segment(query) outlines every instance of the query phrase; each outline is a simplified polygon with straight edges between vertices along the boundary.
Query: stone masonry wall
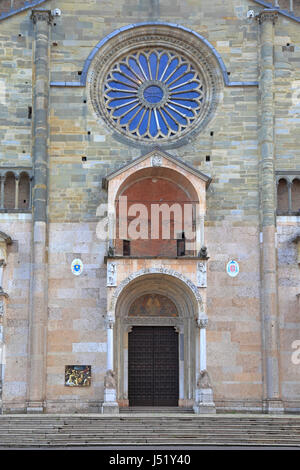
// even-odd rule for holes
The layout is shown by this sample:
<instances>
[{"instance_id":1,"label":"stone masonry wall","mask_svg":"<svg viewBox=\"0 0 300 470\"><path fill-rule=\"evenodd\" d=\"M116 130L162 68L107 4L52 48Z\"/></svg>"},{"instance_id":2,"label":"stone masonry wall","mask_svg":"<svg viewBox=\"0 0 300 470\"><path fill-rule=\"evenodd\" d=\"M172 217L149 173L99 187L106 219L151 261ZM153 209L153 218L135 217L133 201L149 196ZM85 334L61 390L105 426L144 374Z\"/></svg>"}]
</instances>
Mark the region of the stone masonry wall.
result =
<instances>
[{"instance_id":1,"label":"stone masonry wall","mask_svg":"<svg viewBox=\"0 0 300 470\"><path fill-rule=\"evenodd\" d=\"M8 248L8 254L7 265L4 269L3 284L3 289L9 296L6 302L6 306L3 318L3 333L5 346L3 395L4 411L17 412L24 412L27 392L28 333L29 313L30 286L31 262L31 214L0 214L0 224L1 230L10 236L13 242Z\"/></svg>"}]
</instances>

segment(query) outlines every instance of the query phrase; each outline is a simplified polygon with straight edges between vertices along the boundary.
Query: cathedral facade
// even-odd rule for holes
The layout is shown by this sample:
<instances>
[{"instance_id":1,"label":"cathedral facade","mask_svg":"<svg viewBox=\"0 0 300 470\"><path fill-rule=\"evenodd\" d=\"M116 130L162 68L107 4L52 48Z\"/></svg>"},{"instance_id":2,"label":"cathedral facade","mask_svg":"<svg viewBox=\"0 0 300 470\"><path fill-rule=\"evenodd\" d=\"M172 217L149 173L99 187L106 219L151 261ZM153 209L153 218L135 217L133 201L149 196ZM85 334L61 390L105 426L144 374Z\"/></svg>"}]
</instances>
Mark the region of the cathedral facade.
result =
<instances>
[{"instance_id":1,"label":"cathedral facade","mask_svg":"<svg viewBox=\"0 0 300 470\"><path fill-rule=\"evenodd\" d=\"M86 1L58 0L34 1L4 0L0 2L0 408L2 413L119 413L123 407L184 407L200 414L233 411L275 413L300 412L300 7L297 1L225 0L90 0Z\"/></svg>"}]
</instances>

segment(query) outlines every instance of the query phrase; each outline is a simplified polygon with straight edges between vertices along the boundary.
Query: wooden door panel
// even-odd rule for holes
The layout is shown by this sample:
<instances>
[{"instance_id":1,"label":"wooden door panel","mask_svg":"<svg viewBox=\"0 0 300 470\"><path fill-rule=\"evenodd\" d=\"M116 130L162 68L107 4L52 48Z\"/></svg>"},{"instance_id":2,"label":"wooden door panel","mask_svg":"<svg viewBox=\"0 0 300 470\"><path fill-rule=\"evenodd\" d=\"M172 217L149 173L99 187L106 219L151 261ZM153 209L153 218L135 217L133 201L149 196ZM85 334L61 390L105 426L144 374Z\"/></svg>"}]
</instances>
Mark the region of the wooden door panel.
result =
<instances>
[{"instance_id":1,"label":"wooden door panel","mask_svg":"<svg viewBox=\"0 0 300 470\"><path fill-rule=\"evenodd\" d=\"M173 327L134 327L129 336L128 367L128 386L130 406L178 406L178 390L179 386L178 367L178 336Z\"/></svg>"}]
</instances>

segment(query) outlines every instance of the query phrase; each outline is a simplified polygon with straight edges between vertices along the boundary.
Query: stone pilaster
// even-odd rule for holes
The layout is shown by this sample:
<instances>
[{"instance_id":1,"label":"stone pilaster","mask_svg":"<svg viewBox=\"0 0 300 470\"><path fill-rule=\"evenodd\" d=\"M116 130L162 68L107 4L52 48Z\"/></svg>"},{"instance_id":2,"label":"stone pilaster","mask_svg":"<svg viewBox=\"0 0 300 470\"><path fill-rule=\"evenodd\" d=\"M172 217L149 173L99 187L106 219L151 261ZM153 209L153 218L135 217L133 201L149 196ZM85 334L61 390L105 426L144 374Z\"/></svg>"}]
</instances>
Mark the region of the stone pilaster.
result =
<instances>
[{"instance_id":1,"label":"stone pilaster","mask_svg":"<svg viewBox=\"0 0 300 470\"><path fill-rule=\"evenodd\" d=\"M29 388L27 412L43 412L45 387L46 324L47 320L47 214L48 160L48 133L49 75L49 50L50 26L52 19L51 11L46 10L32 10L32 18L34 25L34 59L33 82L33 150L34 179L32 201L33 211L32 268L30 334Z\"/></svg>"},{"instance_id":2,"label":"stone pilaster","mask_svg":"<svg viewBox=\"0 0 300 470\"><path fill-rule=\"evenodd\" d=\"M261 304L263 363L264 391L264 404L266 412L282 412L283 410L280 398L279 342L278 307L277 274L276 227L276 189L275 166L274 131L274 47L273 43L274 33L274 26L278 17L277 10L263 10L257 17L260 27L260 77L261 117L259 140L261 156L260 164L261 196L261 217L262 243L261 256L262 260L261 267Z\"/></svg>"}]
</instances>

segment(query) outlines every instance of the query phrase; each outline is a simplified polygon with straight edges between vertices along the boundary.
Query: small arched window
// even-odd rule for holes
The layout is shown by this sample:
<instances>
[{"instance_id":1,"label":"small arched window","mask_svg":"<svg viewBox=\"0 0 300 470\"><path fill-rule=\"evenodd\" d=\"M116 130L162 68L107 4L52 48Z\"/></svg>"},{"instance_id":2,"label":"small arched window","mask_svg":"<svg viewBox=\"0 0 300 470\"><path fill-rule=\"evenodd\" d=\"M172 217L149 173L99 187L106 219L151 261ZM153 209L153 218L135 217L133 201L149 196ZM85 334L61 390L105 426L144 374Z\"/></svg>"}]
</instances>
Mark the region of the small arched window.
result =
<instances>
[{"instance_id":1,"label":"small arched window","mask_svg":"<svg viewBox=\"0 0 300 470\"><path fill-rule=\"evenodd\" d=\"M278 181L277 192L277 211L280 213L286 213L289 211L288 190L288 184L286 180L287 179L282 178Z\"/></svg>"},{"instance_id":2,"label":"small arched window","mask_svg":"<svg viewBox=\"0 0 300 470\"><path fill-rule=\"evenodd\" d=\"M18 204L18 209L27 209L29 208L30 200L30 179L28 174L24 172L20 176L19 183Z\"/></svg>"},{"instance_id":3,"label":"small arched window","mask_svg":"<svg viewBox=\"0 0 300 470\"><path fill-rule=\"evenodd\" d=\"M15 207L15 189L16 185L15 176L13 172L8 172L5 177L4 186L4 208L7 209L14 209Z\"/></svg>"},{"instance_id":4,"label":"small arched window","mask_svg":"<svg viewBox=\"0 0 300 470\"><path fill-rule=\"evenodd\" d=\"M293 180L292 185L291 191L292 205L292 212L296 213L297 211L300 215L300 179L297 178Z\"/></svg>"}]
</instances>

